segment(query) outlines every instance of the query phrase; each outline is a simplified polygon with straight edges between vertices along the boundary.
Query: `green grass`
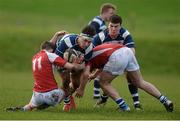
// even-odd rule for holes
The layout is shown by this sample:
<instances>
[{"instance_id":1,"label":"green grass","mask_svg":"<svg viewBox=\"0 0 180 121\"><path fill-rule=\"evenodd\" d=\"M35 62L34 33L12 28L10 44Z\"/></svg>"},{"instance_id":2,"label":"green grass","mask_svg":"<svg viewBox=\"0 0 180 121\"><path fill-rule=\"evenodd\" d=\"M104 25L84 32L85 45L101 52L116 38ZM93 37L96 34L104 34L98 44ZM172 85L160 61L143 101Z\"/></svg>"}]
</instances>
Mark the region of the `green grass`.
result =
<instances>
[{"instance_id":1,"label":"green grass","mask_svg":"<svg viewBox=\"0 0 180 121\"><path fill-rule=\"evenodd\" d=\"M180 114L180 104L179 100L180 100L179 92L174 90L178 88L180 83L178 80L180 76L171 76L167 75L162 77L163 76L156 76L152 75L144 76L144 78L155 84L162 92L162 93L167 95L171 99L172 99L175 105L175 111L172 113L167 113L164 107L159 103L160 102L144 92L139 89L140 100L143 106L144 111L135 111L132 105L132 100L127 88L127 84L123 77L119 77L119 78L113 81L113 84L131 108L131 112L120 112L116 111L116 105L110 98L106 106L98 109L93 109L94 102L92 98L92 83L88 84L87 87L86 92L83 98L79 99L75 98L77 105L77 110L72 112L68 113L63 112L62 109L63 103L55 107L50 108L42 111L22 112L6 112L2 110L5 108L11 106L20 106L24 105L29 102L32 94L32 87L33 81L31 76L32 76L30 72L19 73L19 72L14 73L10 73L2 72L0 78L1 82L0 93L1 96L0 101L0 119L8 120L17 119L26 119L24 120L31 119L79 119L77 120L84 119L107 119L111 120L120 119L154 119L152 120L159 119L164 119L162 120L172 119L170 120L180 119L179 112ZM60 78L56 75L58 80ZM60 80L59 83L60 85Z\"/></svg>"},{"instance_id":2,"label":"green grass","mask_svg":"<svg viewBox=\"0 0 180 121\"><path fill-rule=\"evenodd\" d=\"M63 29L73 33L80 33L81 28L93 17L99 14L99 6L105 1L101 0L88 2L88 6L86 3L88 1L80 0L60 0L62 1L54 0L30 0L26 1L22 0L0 0L0 43L0 58L1 70L12 71L17 71L15 70L24 71L31 69L31 58L34 53L38 51L40 43L45 40L49 40L55 32ZM180 18L178 10L179 10L179 0L140 0L136 1L118 0L112 0L111 2L117 5L118 9L118 13L123 17L123 26L129 30L133 36L136 43L137 48L136 48L138 56L142 62L145 70L150 71L149 66L152 67L153 62L157 60L162 72L163 66L172 73L176 73L180 74L180 70L178 69L180 62L175 58L179 57L179 44L180 35L178 34L180 31ZM160 69L154 68L149 72L154 72L158 73ZM168 58L168 63L166 63L166 58ZM156 68L157 62L155 62L155 66ZM151 61L147 58L151 58L150 60L155 59ZM143 59L147 59L146 61ZM161 61L163 63L159 63Z\"/></svg>"},{"instance_id":3,"label":"green grass","mask_svg":"<svg viewBox=\"0 0 180 121\"><path fill-rule=\"evenodd\" d=\"M178 88L180 77L179 78L180 72L180 45L180 21L179 10L180 0L113 0L109 1L99 0L93 0L89 1L85 0L6 0L0 0L0 80L0 119L165 119L180 119L180 103L179 88ZM118 8L118 14L122 16L123 20L123 26L129 30L135 40L136 46L136 55L140 64L142 73L145 74L145 79L149 80L157 86L163 93L171 98L175 104L175 113L167 113L158 101L140 91L140 99L144 108L144 112L137 112L133 109L131 97L128 91L126 82L123 78L119 78L113 82L114 85L129 104L132 110L130 113L119 112L115 111L116 105L111 99L108 103L105 108L94 110L92 107L94 103L92 99L92 84L88 85L84 99L76 99L78 110L73 112L67 113L62 112L62 104L54 108L50 108L44 111L26 112L16 112L12 113L4 112L3 109L10 106L23 105L27 103L31 97L33 84L31 70L31 57L39 50L39 46L42 41L50 39L56 31L62 30L66 30L72 33L80 33L81 28L85 25L95 16L99 14L99 6L105 2L110 2L116 4Z\"/></svg>"}]
</instances>

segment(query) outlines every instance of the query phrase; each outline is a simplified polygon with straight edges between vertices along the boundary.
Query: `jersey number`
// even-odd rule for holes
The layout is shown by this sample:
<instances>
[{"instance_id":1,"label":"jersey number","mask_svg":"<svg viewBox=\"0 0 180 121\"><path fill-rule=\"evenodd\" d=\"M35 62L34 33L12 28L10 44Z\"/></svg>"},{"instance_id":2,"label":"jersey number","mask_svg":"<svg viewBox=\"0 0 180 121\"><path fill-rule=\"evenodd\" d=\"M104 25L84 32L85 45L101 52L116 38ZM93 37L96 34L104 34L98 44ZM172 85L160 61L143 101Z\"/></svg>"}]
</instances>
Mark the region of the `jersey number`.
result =
<instances>
[{"instance_id":1,"label":"jersey number","mask_svg":"<svg viewBox=\"0 0 180 121\"><path fill-rule=\"evenodd\" d=\"M38 70L41 70L42 66L41 66L41 59L42 59L42 57L40 57L33 60L33 71L35 71L36 70L36 67L37 67ZM38 66L36 66L37 64Z\"/></svg>"}]
</instances>

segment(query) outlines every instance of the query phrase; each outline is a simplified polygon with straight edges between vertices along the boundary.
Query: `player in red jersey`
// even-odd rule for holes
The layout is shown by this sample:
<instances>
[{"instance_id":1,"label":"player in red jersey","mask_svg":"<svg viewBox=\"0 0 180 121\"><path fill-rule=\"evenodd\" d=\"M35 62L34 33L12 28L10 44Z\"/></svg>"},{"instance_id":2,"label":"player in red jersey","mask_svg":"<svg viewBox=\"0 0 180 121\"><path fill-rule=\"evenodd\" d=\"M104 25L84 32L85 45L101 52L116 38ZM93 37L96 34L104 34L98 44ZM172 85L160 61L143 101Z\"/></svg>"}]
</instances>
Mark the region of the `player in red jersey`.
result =
<instances>
[{"instance_id":1,"label":"player in red jersey","mask_svg":"<svg viewBox=\"0 0 180 121\"><path fill-rule=\"evenodd\" d=\"M158 99L165 107L168 112L172 112L173 110L173 104L166 96L162 95L158 89L155 86L148 82L144 80L141 74L138 63L135 56L134 57L133 51L129 48L119 44L114 44L106 43L108 44L104 44L97 46L93 49L93 53L92 57L88 63L82 77L80 81L81 82L80 86L76 91L76 96L78 97L82 97L84 92L85 86L88 81L89 75L90 75L90 71L94 69L100 69L101 71L99 75L100 75L100 84L104 92L105 92L116 102L119 107L120 110L125 111L129 111L130 109L123 99L120 97L118 93L111 84L112 80L116 78L117 76L123 74L125 70L130 76L130 77L133 81L132 83L141 89Z\"/></svg>"},{"instance_id":2,"label":"player in red jersey","mask_svg":"<svg viewBox=\"0 0 180 121\"><path fill-rule=\"evenodd\" d=\"M14 111L19 109L25 111L31 110L35 108L39 109L43 109L48 107L50 106L54 106L59 103L61 102L65 95L65 92L60 87L59 89L53 73L53 68L55 65L61 67L63 67L69 70L78 71L83 69L85 67L82 65L76 64L72 64L66 61L54 53L52 53L54 48L54 47L53 43L45 41L41 46L41 48L42 50L32 57L32 68L34 80L34 84L33 93L32 97L29 103L23 107L7 108L7 110L9 110Z\"/></svg>"}]
</instances>

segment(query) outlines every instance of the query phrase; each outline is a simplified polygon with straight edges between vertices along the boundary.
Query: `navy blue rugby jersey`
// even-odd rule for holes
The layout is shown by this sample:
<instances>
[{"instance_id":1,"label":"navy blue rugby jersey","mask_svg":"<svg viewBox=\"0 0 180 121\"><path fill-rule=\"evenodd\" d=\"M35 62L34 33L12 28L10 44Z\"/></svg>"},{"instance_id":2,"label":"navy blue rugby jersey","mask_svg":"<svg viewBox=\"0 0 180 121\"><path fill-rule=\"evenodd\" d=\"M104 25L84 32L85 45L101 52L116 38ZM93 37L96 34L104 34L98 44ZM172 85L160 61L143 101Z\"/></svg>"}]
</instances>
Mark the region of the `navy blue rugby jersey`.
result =
<instances>
[{"instance_id":1,"label":"navy blue rugby jersey","mask_svg":"<svg viewBox=\"0 0 180 121\"><path fill-rule=\"evenodd\" d=\"M107 27L104 20L101 19L100 16L95 16L97 17L94 17L92 21L89 22L89 25L93 26L95 28L96 32L96 34L100 33L100 32L105 30L106 28L107 30Z\"/></svg>"},{"instance_id":2,"label":"navy blue rugby jersey","mask_svg":"<svg viewBox=\"0 0 180 121\"><path fill-rule=\"evenodd\" d=\"M78 38L78 35L76 34L66 34L66 35L62 37L58 42L57 40L55 53L61 57L63 57L64 52L69 48L72 48L76 50L77 51L81 52L82 54L83 56L84 54L84 60L87 61L91 58L92 54L93 44L91 43L86 49L82 49L78 44L77 42Z\"/></svg>"},{"instance_id":3,"label":"navy blue rugby jersey","mask_svg":"<svg viewBox=\"0 0 180 121\"><path fill-rule=\"evenodd\" d=\"M95 36L92 42L94 46L101 45L99 44L106 43L120 43L130 48L134 48L135 46L135 44L132 38L132 37L128 31L128 30L125 29L121 27L121 28L117 37L116 38L112 38L110 37L108 29L105 30L101 32Z\"/></svg>"}]
</instances>

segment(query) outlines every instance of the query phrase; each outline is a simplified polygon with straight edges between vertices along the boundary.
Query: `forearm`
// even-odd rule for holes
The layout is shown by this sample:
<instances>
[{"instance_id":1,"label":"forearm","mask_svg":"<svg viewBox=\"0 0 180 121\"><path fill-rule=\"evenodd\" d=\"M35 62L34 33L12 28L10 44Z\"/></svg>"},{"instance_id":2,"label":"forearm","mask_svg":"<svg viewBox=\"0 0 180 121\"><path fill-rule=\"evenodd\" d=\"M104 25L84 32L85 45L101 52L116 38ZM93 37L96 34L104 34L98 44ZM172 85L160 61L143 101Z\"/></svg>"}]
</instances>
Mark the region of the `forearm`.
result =
<instances>
[{"instance_id":1,"label":"forearm","mask_svg":"<svg viewBox=\"0 0 180 121\"><path fill-rule=\"evenodd\" d=\"M83 91L84 92L86 85L88 81L88 76L82 74L81 78L80 79L80 84L79 89Z\"/></svg>"},{"instance_id":2,"label":"forearm","mask_svg":"<svg viewBox=\"0 0 180 121\"><path fill-rule=\"evenodd\" d=\"M60 37L65 35L66 33L67 35L67 32L63 30L64 31L59 31L55 33L53 37L51 38L50 42L54 44L55 45L57 41Z\"/></svg>"}]
</instances>

